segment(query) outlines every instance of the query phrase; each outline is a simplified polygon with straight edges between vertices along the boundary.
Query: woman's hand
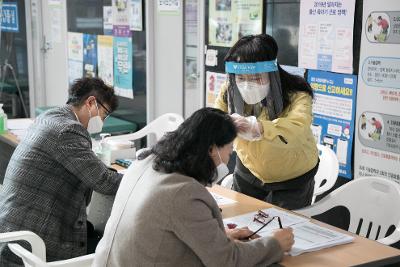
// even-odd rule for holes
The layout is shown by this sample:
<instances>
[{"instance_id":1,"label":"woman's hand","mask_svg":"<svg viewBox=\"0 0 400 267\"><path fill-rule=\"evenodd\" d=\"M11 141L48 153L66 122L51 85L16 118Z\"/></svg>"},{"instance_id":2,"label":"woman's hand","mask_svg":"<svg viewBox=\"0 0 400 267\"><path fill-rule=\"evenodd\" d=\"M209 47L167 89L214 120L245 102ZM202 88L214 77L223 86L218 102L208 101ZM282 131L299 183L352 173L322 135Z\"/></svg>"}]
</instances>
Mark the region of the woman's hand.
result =
<instances>
[{"instance_id":1,"label":"woman's hand","mask_svg":"<svg viewBox=\"0 0 400 267\"><path fill-rule=\"evenodd\" d=\"M235 113L230 116L231 117L238 131L238 135L242 138L249 141L253 141L260 140L262 137L263 131L263 127L261 123L257 121L257 120L255 116L251 116L245 117Z\"/></svg>"},{"instance_id":2,"label":"woman's hand","mask_svg":"<svg viewBox=\"0 0 400 267\"><path fill-rule=\"evenodd\" d=\"M228 237L233 240L242 240L249 236L253 234L253 232L247 227L243 227L241 228L230 229L226 228L225 230ZM251 237L251 239L255 239L259 237L258 235L255 235Z\"/></svg>"},{"instance_id":3,"label":"woman's hand","mask_svg":"<svg viewBox=\"0 0 400 267\"><path fill-rule=\"evenodd\" d=\"M289 251L292 247L294 243L294 236L292 228L289 227L289 228L278 229L273 232L272 237L276 239L280 245L283 251L285 252Z\"/></svg>"}]
</instances>

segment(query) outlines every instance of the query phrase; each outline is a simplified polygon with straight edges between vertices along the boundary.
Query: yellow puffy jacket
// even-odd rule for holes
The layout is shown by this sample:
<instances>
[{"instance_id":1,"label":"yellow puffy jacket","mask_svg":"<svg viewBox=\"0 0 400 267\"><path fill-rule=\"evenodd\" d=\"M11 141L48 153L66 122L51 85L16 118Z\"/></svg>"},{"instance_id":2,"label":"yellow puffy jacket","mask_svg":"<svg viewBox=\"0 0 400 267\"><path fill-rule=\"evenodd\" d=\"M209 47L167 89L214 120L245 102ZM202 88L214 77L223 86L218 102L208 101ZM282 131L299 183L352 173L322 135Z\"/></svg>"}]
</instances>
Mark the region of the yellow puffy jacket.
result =
<instances>
[{"instance_id":1,"label":"yellow puffy jacket","mask_svg":"<svg viewBox=\"0 0 400 267\"><path fill-rule=\"evenodd\" d=\"M265 183L281 182L295 178L311 170L317 164L318 158L318 152L315 141L310 128L312 120L312 98L307 92L298 92L291 95L291 104L285 108L278 118L272 121L267 116L267 111L264 107L257 120L262 123L264 132L262 140L256 141L248 141L239 137L235 138L234 145L235 151L245 167L249 169L251 173ZM216 100L215 107L227 112L228 108L227 103L222 98L228 87L227 82L222 87Z\"/></svg>"}]
</instances>

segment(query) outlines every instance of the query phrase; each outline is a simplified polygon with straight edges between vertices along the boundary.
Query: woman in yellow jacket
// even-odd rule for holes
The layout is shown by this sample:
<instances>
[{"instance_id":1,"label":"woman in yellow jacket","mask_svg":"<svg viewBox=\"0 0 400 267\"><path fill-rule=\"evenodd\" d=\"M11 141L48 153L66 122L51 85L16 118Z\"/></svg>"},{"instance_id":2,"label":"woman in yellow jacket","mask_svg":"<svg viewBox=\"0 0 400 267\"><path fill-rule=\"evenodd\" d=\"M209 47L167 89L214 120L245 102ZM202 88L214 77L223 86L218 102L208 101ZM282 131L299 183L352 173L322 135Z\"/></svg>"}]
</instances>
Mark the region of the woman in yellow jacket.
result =
<instances>
[{"instance_id":1,"label":"woman in yellow jacket","mask_svg":"<svg viewBox=\"0 0 400 267\"><path fill-rule=\"evenodd\" d=\"M312 90L308 84L302 77L289 74L280 67L276 60L278 51L277 44L271 36L264 34L242 37L229 51L225 59L225 68L228 75L227 83L222 87L215 104L216 107L231 114L239 132L234 144L237 155L234 173L234 190L288 209L296 209L307 206L311 203L314 185L314 176L318 168L318 151L310 127L312 120Z\"/></svg>"}]
</instances>

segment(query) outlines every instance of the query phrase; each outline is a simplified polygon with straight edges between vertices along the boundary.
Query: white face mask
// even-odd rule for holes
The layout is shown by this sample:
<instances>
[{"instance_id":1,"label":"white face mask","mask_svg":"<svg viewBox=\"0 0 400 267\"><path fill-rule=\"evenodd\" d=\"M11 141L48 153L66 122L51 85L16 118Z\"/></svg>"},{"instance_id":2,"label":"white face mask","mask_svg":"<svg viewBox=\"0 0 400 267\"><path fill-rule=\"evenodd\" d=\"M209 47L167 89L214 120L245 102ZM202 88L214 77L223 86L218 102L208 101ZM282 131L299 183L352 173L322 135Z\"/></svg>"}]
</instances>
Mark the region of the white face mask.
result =
<instances>
[{"instance_id":1,"label":"white face mask","mask_svg":"<svg viewBox=\"0 0 400 267\"><path fill-rule=\"evenodd\" d=\"M211 179L212 185L216 184L222 180L225 177L229 174L229 170L227 166L222 160L222 159L218 150L217 151L220 160L220 164L217 166L216 171L213 178Z\"/></svg>"},{"instance_id":2,"label":"white face mask","mask_svg":"<svg viewBox=\"0 0 400 267\"><path fill-rule=\"evenodd\" d=\"M266 97L268 93L270 88L270 83L261 85L259 83L255 82L241 81L243 82L237 82L237 86L242 97L244 101L248 104L255 104L260 102Z\"/></svg>"},{"instance_id":3,"label":"white face mask","mask_svg":"<svg viewBox=\"0 0 400 267\"><path fill-rule=\"evenodd\" d=\"M103 125L104 124L99 114L99 110L97 104L97 100L96 102L96 106L98 113L96 116L92 117L89 109L89 114L90 118L89 120L87 129L90 134L93 134L98 133L102 131Z\"/></svg>"}]
</instances>

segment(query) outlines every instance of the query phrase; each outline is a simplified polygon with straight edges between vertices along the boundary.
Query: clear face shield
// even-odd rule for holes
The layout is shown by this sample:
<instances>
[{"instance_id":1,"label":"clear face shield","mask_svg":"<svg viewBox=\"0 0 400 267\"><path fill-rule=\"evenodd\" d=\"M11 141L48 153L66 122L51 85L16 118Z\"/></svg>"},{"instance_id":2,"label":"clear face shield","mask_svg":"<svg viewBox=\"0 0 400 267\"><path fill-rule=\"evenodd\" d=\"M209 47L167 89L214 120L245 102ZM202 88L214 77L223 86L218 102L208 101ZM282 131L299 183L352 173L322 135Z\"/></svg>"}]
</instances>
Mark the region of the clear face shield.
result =
<instances>
[{"instance_id":1,"label":"clear face shield","mask_svg":"<svg viewBox=\"0 0 400 267\"><path fill-rule=\"evenodd\" d=\"M269 94L271 86L270 85L270 72L276 72L278 69L276 60L271 61L267 61L252 63L248 63L226 62L225 68L226 72L235 75L235 82L238 89L242 97L244 102L248 104L255 104L261 102Z\"/></svg>"}]
</instances>

